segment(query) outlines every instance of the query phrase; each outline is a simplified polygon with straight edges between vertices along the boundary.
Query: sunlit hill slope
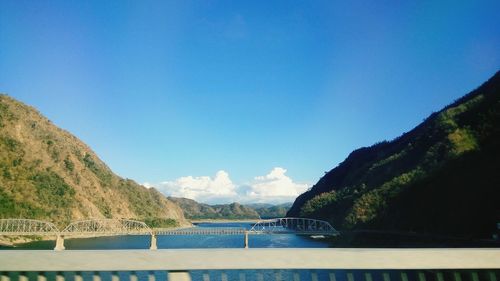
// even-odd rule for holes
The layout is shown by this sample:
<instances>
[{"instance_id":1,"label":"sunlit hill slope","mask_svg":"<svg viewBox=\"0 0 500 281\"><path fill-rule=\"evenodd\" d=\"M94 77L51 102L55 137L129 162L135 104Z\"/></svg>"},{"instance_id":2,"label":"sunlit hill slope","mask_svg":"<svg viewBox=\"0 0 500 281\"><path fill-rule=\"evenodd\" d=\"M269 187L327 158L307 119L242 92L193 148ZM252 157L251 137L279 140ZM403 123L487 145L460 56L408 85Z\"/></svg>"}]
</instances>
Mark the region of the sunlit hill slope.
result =
<instances>
[{"instance_id":1,"label":"sunlit hill slope","mask_svg":"<svg viewBox=\"0 0 500 281\"><path fill-rule=\"evenodd\" d=\"M184 223L184 217L181 209L154 189L147 189L131 180L118 177L104 164L90 148L74 136L54 125L36 110L5 95L0 95L0 218L33 218L49 220L62 226L71 220L87 218L134 218L165 225L180 223Z\"/></svg>"}]
</instances>

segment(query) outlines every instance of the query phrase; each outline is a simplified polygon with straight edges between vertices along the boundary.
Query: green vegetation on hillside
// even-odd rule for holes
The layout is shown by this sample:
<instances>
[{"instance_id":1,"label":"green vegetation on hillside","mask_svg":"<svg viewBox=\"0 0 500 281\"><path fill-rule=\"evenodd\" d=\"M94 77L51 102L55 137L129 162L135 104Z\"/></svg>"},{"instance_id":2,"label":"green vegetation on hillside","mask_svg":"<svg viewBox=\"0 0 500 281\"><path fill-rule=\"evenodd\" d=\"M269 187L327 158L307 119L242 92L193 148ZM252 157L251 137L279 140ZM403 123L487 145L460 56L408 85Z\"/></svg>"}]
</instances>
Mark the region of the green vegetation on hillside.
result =
<instances>
[{"instance_id":1,"label":"green vegetation on hillside","mask_svg":"<svg viewBox=\"0 0 500 281\"><path fill-rule=\"evenodd\" d=\"M154 228L166 228L177 227L179 226L179 222L178 221L174 219L156 218L146 218L142 220L142 221L146 223L149 227Z\"/></svg>"},{"instance_id":2,"label":"green vegetation on hillside","mask_svg":"<svg viewBox=\"0 0 500 281\"><path fill-rule=\"evenodd\" d=\"M175 205L154 189L148 189L132 181L119 178L83 143L67 132L58 128L34 109L19 102L5 95L0 95L0 218L27 218L48 220L62 226L73 220L87 218L138 218L162 226L173 226L184 222L182 211Z\"/></svg>"},{"instance_id":3,"label":"green vegetation on hillside","mask_svg":"<svg viewBox=\"0 0 500 281\"><path fill-rule=\"evenodd\" d=\"M324 175L312 189L298 197L288 214L290 216L314 217L328 220L341 230L377 230L444 234L453 236L488 237L495 231L496 223L500 221L500 205L497 201L500 196L500 127L500 72L479 88L438 112L433 114L417 127L392 141L385 141L366 148L359 149L351 153L346 160Z\"/></svg>"}]
</instances>

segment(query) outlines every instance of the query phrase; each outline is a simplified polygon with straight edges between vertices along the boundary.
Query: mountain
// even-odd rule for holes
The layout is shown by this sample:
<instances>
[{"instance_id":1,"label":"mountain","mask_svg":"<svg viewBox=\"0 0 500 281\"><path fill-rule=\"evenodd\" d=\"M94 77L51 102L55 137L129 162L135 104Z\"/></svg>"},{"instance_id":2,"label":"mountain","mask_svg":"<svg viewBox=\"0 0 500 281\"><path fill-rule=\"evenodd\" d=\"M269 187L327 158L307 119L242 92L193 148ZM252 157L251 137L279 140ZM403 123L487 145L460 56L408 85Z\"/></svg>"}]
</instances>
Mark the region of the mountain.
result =
<instances>
[{"instance_id":1,"label":"mountain","mask_svg":"<svg viewBox=\"0 0 500 281\"><path fill-rule=\"evenodd\" d=\"M500 71L478 88L438 112L433 113L422 123L410 131L391 141L385 141L353 151L343 162L327 173L308 191L299 196L288 213L289 216L313 217L328 220L338 229L346 231L355 230L389 231L403 233L424 233L457 237L482 238L491 237L500 219Z\"/></svg>"},{"instance_id":2,"label":"mountain","mask_svg":"<svg viewBox=\"0 0 500 281\"><path fill-rule=\"evenodd\" d=\"M245 204L245 206L255 209L262 208L266 208L274 206L273 204L267 203L248 203L250 204Z\"/></svg>"},{"instance_id":3,"label":"mountain","mask_svg":"<svg viewBox=\"0 0 500 281\"><path fill-rule=\"evenodd\" d=\"M287 203L276 205L264 203L255 203L242 205L238 203L211 205L197 202L191 199L174 197L168 197L168 199L178 204L184 212L184 216L189 219L252 219L284 217L288 209L291 207L292 203Z\"/></svg>"},{"instance_id":4,"label":"mountain","mask_svg":"<svg viewBox=\"0 0 500 281\"><path fill-rule=\"evenodd\" d=\"M281 218L286 216L288 210L291 208L292 204L290 201L289 203L285 203L277 205L267 204L257 204L245 205L248 207L252 208L258 213L260 217L264 219L269 218Z\"/></svg>"},{"instance_id":5,"label":"mountain","mask_svg":"<svg viewBox=\"0 0 500 281\"><path fill-rule=\"evenodd\" d=\"M169 197L169 201L170 200L178 204L184 212L185 217L189 219L259 219L259 214L253 209L242 205L238 203L211 205L196 202L195 200L185 198Z\"/></svg>"},{"instance_id":6,"label":"mountain","mask_svg":"<svg viewBox=\"0 0 500 281\"><path fill-rule=\"evenodd\" d=\"M61 227L73 220L88 218L133 218L147 221L156 225L186 224L181 208L154 189L147 189L131 180L118 177L108 168L88 146L66 131L59 128L33 108L21 103L6 95L0 95L0 218L31 218L52 221Z\"/></svg>"}]
</instances>

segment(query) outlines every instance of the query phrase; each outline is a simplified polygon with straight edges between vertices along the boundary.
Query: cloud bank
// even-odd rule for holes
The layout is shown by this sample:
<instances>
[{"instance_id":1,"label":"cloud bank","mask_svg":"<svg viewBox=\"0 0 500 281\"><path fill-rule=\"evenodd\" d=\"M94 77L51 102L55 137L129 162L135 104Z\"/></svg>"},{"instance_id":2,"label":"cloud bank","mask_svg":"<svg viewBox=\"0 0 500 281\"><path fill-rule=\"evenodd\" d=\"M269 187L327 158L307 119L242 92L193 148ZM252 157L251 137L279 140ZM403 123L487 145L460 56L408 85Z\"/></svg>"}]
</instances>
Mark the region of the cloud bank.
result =
<instances>
[{"instance_id":1,"label":"cloud bank","mask_svg":"<svg viewBox=\"0 0 500 281\"><path fill-rule=\"evenodd\" d=\"M294 182L291 178L286 175L287 170L280 167L274 167L267 175L255 177L251 182L240 184L236 184L231 180L228 172L221 170L216 173L214 177L206 176L189 176L181 177L172 181L166 181L156 184L145 183L145 187L154 187L167 196L182 197L189 198L200 202L212 204L238 202L243 203L276 203L291 202L299 195L307 190L308 184Z\"/></svg>"}]
</instances>

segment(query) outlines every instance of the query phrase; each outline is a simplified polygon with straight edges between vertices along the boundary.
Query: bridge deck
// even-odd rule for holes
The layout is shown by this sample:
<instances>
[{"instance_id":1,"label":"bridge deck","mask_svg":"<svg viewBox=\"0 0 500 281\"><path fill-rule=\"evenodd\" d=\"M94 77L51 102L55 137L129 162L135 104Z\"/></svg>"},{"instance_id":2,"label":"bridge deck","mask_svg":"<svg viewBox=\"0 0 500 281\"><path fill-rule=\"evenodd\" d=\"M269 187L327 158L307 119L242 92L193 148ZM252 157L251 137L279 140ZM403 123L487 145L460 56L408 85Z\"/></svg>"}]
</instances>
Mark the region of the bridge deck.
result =
<instances>
[{"instance_id":1,"label":"bridge deck","mask_svg":"<svg viewBox=\"0 0 500 281\"><path fill-rule=\"evenodd\" d=\"M154 229L154 233L158 235L241 235L245 234L246 228L227 228L215 227L211 228L205 227L190 227L192 228L172 229Z\"/></svg>"},{"instance_id":2,"label":"bridge deck","mask_svg":"<svg viewBox=\"0 0 500 281\"><path fill-rule=\"evenodd\" d=\"M56 236L60 233L58 232L0 232L0 236L4 235L5 236L31 236L29 235L38 236Z\"/></svg>"},{"instance_id":3,"label":"bridge deck","mask_svg":"<svg viewBox=\"0 0 500 281\"><path fill-rule=\"evenodd\" d=\"M310 235L321 235L328 236L337 235L337 232L325 231L304 231L296 230L280 229L258 230L248 230L244 228L226 228L216 227L212 228L200 227L192 227L194 228L174 229L153 229L154 233L158 235L242 235L246 233L251 234L287 234Z\"/></svg>"},{"instance_id":4,"label":"bridge deck","mask_svg":"<svg viewBox=\"0 0 500 281\"><path fill-rule=\"evenodd\" d=\"M172 229L153 229L152 232L157 235L245 235L245 232L250 235L259 234L285 234L308 235L316 235L333 236L338 235L338 233L315 231L305 231L283 230L261 231L255 231L257 230L250 231L244 228L238 229L214 228L208 228L203 227L203 228ZM9 236L27 236L31 235L38 236L55 236L61 235L65 237L87 237L121 235L150 235L153 233L142 231L141 232L135 231L120 232L110 231L103 231L99 232L63 232L59 233L55 232L54 233L42 232L1 232L0 235Z\"/></svg>"}]
</instances>

